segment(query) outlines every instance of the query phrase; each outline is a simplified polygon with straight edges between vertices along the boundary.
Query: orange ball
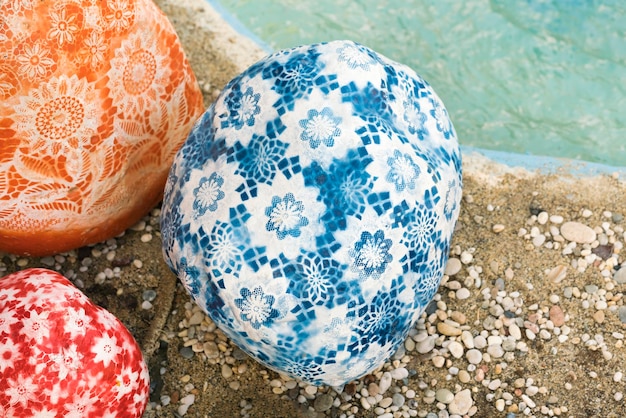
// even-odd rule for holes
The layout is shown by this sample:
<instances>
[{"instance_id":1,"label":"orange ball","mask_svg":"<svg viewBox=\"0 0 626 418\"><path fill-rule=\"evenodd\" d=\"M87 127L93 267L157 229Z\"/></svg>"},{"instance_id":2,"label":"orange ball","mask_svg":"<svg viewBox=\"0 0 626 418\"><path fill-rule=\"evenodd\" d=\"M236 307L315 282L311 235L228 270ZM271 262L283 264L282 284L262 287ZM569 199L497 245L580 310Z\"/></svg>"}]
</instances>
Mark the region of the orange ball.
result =
<instances>
[{"instance_id":1,"label":"orange ball","mask_svg":"<svg viewBox=\"0 0 626 418\"><path fill-rule=\"evenodd\" d=\"M17 0L0 2L0 251L31 255L43 255L61 252L107 239L120 233L144 216L161 198L168 170L175 154L204 108L201 93L174 29L165 16L151 0L54 0L50 1Z\"/></svg>"}]
</instances>

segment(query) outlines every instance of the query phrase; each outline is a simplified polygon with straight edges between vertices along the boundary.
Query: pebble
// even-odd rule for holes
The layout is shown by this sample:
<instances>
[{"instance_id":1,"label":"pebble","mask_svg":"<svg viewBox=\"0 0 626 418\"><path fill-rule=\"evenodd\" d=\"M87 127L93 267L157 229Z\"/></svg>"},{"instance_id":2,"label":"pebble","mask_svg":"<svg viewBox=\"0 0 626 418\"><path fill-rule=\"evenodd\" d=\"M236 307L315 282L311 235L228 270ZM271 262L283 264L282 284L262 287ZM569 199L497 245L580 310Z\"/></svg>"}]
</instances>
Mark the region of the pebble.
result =
<instances>
[{"instance_id":1,"label":"pebble","mask_svg":"<svg viewBox=\"0 0 626 418\"><path fill-rule=\"evenodd\" d=\"M449 276L453 276L457 274L461 269L462 265L461 261L457 258L455 257L451 257L448 261L445 268L444 274L448 275Z\"/></svg>"},{"instance_id":2,"label":"pebble","mask_svg":"<svg viewBox=\"0 0 626 418\"><path fill-rule=\"evenodd\" d=\"M467 288L463 287L456 291L456 298L460 300L464 300L469 298L471 296L471 292Z\"/></svg>"},{"instance_id":3,"label":"pebble","mask_svg":"<svg viewBox=\"0 0 626 418\"><path fill-rule=\"evenodd\" d=\"M448 407L448 411L452 414L464 415L468 413L470 409L473 405L473 401L470 389L465 389L455 394L453 400Z\"/></svg>"},{"instance_id":4,"label":"pebble","mask_svg":"<svg viewBox=\"0 0 626 418\"><path fill-rule=\"evenodd\" d=\"M547 279L552 282L555 283L560 283L566 277L567 273L567 267L563 265L558 265L549 271L547 275Z\"/></svg>"},{"instance_id":5,"label":"pebble","mask_svg":"<svg viewBox=\"0 0 626 418\"><path fill-rule=\"evenodd\" d=\"M185 347L183 347L179 350L179 354L184 358L186 359L190 359L193 358L194 354L194 353L193 349L189 346Z\"/></svg>"},{"instance_id":6,"label":"pebble","mask_svg":"<svg viewBox=\"0 0 626 418\"><path fill-rule=\"evenodd\" d=\"M619 284L626 284L626 265L615 272L613 279Z\"/></svg>"},{"instance_id":7,"label":"pebble","mask_svg":"<svg viewBox=\"0 0 626 418\"><path fill-rule=\"evenodd\" d=\"M460 370L458 374L458 378L461 383L467 383L470 381L471 377L469 373L465 370Z\"/></svg>"},{"instance_id":8,"label":"pebble","mask_svg":"<svg viewBox=\"0 0 626 418\"><path fill-rule=\"evenodd\" d=\"M405 398L399 393L395 393L392 398L393 405L399 408L403 406L405 402Z\"/></svg>"},{"instance_id":9,"label":"pebble","mask_svg":"<svg viewBox=\"0 0 626 418\"><path fill-rule=\"evenodd\" d=\"M620 306L620 307L618 310L618 316L620 320L622 323L626 323L626 306Z\"/></svg>"},{"instance_id":10,"label":"pebble","mask_svg":"<svg viewBox=\"0 0 626 418\"><path fill-rule=\"evenodd\" d=\"M424 339L425 340L419 341L416 345L416 351L421 354L425 354L430 352L434 349L435 345L436 337L434 336L429 336Z\"/></svg>"},{"instance_id":11,"label":"pebble","mask_svg":"<svg viewBox=\"0 0 626 418\"><path fill-rule=\"evenodd\" d=\"M479 350L475 349L471 349L467 351L466 355L467 361L471 364L479 364L482 360L483 355L482 354Z\"/></svg>"},{"instance_id":12,"label":"pebble","mask_svg":"<svg viewBox=\"0 0 626 418\"><path fill-rule=\"evenodd\" d=\"M458 328L451 325L445 322L438 322L437 324L437 328L438 332L444 335L449 336L456 336L461 335L462 331Z\"/></svg>"},{"instance_id":13,"label":"pebble","mask_svg":"<svg viewBox=\"0 0 626 418\"><path fill-rule=\"evenodd\" d=\"M226 364L223 364L221 368L221 373L223 377L227 379L231 377L232 377L233 373L231 367Z\"/></svg>"},{"instance_id":14,"label":"pebble","mask_svg":"<svg viewBox=\"0 0 626 418\"><path fill-rule=\"evenodd\" d=\"M462 357L464 353L463 345L457 341L453 341L448 345L448 349L450 353L453 357L458 359Z\"/></svg>"},{"instance_id":15,"label":"pebble","mask_svg":"<svg viewBox=\"0 0 626 418\"><path fill-rule=\"evenodd\" d=\"M445 404L449 404L453 401L455 397L453 393L449 390L444 388L437 390L435 396L436 400Z\"/></svg>"},{"instance_id":16,"label":"pebble","mask_svg":"<svg viewBox=\"0 0 626 418\"><path fill-rule=\"evenodd\" d=\"M380 380L378 385L379 387L379 392L381 395L385 393L391 386L392 382L392 377L391 373L387 372L384 372Z\"/></svg>"},{"instance_id":17,"label":"pebble","mask_svg":"<svg viewBox=\"0 0 626 418\"><path fill-rule=\"evenodd\" d=\"M327 394L322 394L315 399L313 406L316 412L323 412L329 410L332 406L334 401L333 397Z\"/></svg>"},{"instance_id":18,"label":"pebble","mask_svg":"<svg viewBox=\"0 0 626 418\"><path fill-rule=\"evenodd\" d=\"M581 223L573 221L569 221L561 224L560 231L562 236L569 241L575 242L580 244L587 243L591 243L595 241L597 236L596 232L591 228Z\"/></svg>"},{"instance_id":19,"label":"pebble","mask_svg":"<svg viewBox=\"0 0 626 418\"><path fill-rule=\"evenodd\" d=\"M403 367L400 367L395 369L390 372L391 376L394 380L401 380L407 378L409 374L407 369Z\"/></svg>"},{"instance_id":20,"label":"pebble","mask_svg":"<svg viewBox=\"0 0 626 418\"><path fill-rule=\"evenodd\" d=\"M565 316L563 311L559 305L554 305L550 308L549 312L549 316L551 321L553 322L554 326L559 327L563 325L565 321Z\"/></svg>"}]
</instances>

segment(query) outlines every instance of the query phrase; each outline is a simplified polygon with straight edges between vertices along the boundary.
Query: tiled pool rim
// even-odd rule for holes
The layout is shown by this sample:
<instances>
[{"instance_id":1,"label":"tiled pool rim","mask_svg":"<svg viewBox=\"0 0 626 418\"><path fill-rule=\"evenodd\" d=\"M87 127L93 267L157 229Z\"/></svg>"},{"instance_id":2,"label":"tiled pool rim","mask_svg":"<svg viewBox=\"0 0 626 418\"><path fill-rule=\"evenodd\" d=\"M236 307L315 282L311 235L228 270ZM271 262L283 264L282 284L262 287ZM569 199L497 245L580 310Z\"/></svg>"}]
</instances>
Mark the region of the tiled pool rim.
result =
<instances>
[{"instance_id":1,"label":"tiled pool rim","mask_svg":"<svg viewBox=\"0 0 626 418\"><path fill-rule=\"evenodd\" d=\"M626 166L618 167L585 161L517 153L492 150L463 145L462 133L460 133L459 140L463 157L477 155L485 157L489 160L511 168L519 168L541 174L565 174L577 176L618 175L623 181L626 177ZM271 47L252 32L220 4L218 0L204 0L222 21L231 28L239 40L251 41L258 49L267 53L274 52Z\"/></svg>"}]
</instances>

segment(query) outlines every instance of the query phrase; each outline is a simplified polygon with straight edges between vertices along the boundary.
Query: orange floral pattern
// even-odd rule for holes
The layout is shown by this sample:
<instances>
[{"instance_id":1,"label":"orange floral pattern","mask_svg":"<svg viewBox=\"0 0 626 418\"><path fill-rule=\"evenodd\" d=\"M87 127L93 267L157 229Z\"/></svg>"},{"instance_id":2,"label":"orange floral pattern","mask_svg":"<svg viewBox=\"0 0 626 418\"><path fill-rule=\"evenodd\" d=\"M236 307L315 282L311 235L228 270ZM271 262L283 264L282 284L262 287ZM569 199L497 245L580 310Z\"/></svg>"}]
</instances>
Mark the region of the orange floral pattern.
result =
<instances>
[{"instance_id":1,"label":"orange floral pattern","mask_svg":"<svg viewBox=\"0 0 626 418\"><path fill-rule=\"evenodd\" d=\"M59 0L48 2L28 0L0 0L0 250L19 254L42 255L60 252L115 236L134 223L161 199L166 176L174 156L203 110L202 96L173 27L151 0Z\"/></svg>"}]
</instances>

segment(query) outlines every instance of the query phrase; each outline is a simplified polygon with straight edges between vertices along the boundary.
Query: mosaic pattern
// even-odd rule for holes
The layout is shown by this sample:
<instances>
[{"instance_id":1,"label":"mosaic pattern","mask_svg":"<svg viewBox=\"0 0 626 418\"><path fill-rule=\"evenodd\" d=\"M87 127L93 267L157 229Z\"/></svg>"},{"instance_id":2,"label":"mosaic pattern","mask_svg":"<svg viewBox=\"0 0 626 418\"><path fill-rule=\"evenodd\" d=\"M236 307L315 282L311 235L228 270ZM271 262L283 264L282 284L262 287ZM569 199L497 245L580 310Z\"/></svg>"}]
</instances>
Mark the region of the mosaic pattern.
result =
<instances>
[{"instance_id":1,"label":"mosaic pattern","mask_svg":"<svg viewBox=\"0 0 626 418\"><path fill-rule=\"evenodd\" d=\"M55 1L8 0L0 2L0 251L38 255L52 254L110 238L133 224L159 201L171 162L196 120L204 110L201 94L172 25L151 0Z\"/></svg>"},{"instance_id":2,"label":"mosaic pattern","mask_svg":"<svg viewBox=\"0 0 626 418\"><path fill-rule=\"evenodd\" d=\"M120 321L107 311L95 305L69 281L58 273L43 269L29 269L8 275L0 279L0 417L95 417L126 418L141 417L148 402L149 388L148 370L139 347L132 336Z\"/></svg>"},{"instance_id":3,"label":"mosaic pattern","mask_svg":"<svg viewBox=\"0 0 626 418\"><path fill-rule=\"evenodd\" d=\"M393 62L363 46L346 40L280 51L261 61L231 81L195 126L176 158L168 179L162 214L162 233L165 258L195 300L237 345L268 367L315 384L340 385L368 373L392 356L437 290L446 261L461 198L461 159L455 133L445 108L431 87L408 67Z\"/></svg>"}]
</instances>

